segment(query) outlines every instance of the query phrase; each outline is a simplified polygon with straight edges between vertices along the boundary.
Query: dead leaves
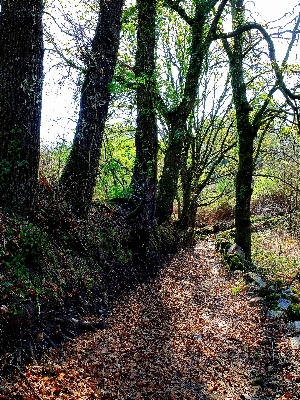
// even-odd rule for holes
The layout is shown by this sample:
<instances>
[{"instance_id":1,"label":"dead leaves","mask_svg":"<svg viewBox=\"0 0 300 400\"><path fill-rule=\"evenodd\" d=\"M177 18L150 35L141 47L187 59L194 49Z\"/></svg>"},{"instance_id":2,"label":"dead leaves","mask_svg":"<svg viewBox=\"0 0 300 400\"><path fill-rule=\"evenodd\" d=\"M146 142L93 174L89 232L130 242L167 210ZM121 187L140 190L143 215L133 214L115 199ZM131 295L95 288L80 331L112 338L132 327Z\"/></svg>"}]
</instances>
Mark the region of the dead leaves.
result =
<instances>
[{"instance_id":1,"label":"dead leaves","mask_svg":"<svg viewBox=\"0 0 300 400\"><path fill-rule=\"evenodd\" d=\"M115 304L108 321L110 329L93 333L86 333L75 341L64 346L65 362L56 351L46 355L40 366L31 366L26 375L37 392L45 400L58 398L72 400L98 399L119 400L131 399L164 400L192 400L211 399L218 400L298 398L300 385L299 354L289 347L284 326L265 319L260 305L249 306L249 299L245 293L232 294L233 277L226 276L214 251L214 242L204 242L188 252L180 252L155 280L137 288ZM19 392L25 397L30 395L25 383L19 379L9 386L11 393Z\"/></svg>"}]
</instances>

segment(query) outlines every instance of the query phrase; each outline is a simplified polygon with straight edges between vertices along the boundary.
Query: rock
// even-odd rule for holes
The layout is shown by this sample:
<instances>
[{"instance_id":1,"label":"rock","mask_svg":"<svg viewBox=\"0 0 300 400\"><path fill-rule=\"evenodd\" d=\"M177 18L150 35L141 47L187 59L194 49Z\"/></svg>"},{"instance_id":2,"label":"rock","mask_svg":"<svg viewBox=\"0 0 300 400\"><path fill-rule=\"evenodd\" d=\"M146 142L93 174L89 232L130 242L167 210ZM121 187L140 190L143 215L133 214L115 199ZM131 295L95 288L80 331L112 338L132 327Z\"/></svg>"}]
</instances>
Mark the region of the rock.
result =
<instances>
[{"instance_id":1,"label":"rock","mask_svg":"<svg viewBox=\"0 0 300 400\"><path fill-rule=\"evenodd\" d=\"M243 260L245 260L245 254L242 248L235 243L227 250L227 254L229 255L232 254L236 254L240 255Z\"/></svg>"},{"instance_id":2,"label":"rock","mask_svg":"<svg viewBox=\"0 0 300 400\"><path fill-rule=\"evenodd\" d=\"M290 344L293 349L298 349L300 346L300 336L295 336L297 337L291 337L290 340Z\"/></svg>"},{"instance_id":3,"label":"rock","mask_svg":"<svg viewBox=\"0 0 300 400\"><path fill-rule=\"evenodd\" d=\"M293 322L289 322L287 326L288 326L288 329L296 333L300 333L300 321L291 321Z\"/></svg>"},{"instance_id":4,"label":"rock","mask_svg":"<svg viewBox=\"0 0 300 400\"><path fill-rule=\"evenodd\" d=\"M283 313L283 311L268 310L267 315L268 318L279 318Z\"/></svg>"},{"instance_id":5,"label":"rock","mask_svg":"<svg viewBox=\"0 0 300 400\"><path fill-rule=\"evenodd\" d=\"M197 334L197 333L193 335L195 341L196 340L198 342L202 341L202 335L201 334Z\"/></svg>"},{"instance_id":6,"label":"rock","mask_svg":"<svg viewBox=\"0 0 300 400\"><path fill-rule=\"evenodd\" d=\"M289 297L289 296L293 296L294 294L294 292L289 288L287 289L285 289L280 292L284 295L285 295Z\"/></svg>"},{"instance_id":7,"label":"rock","mask_svg":"<svg viewBox=\"0 0 300 400\"><path fill-rule=\"evenodd\" d=\"M251 298L249 301L249 306L257 306L262 300L262 298L260 297L253 297L255 298Z\"/></svg>"},{"instance_id":8,"label":"rock","mask_svg":"<svg viewBox=\"0 0 300 400\"><path fill-rule=\"evenodd\" d=\"M1 305L0 308L0 312L3 313L8 313L9 311L8 307L5 305Z\"/></svg>"},{"instance_id":9,"label":"rock","mask_svg":"<svg viewBox=\"0 0 300 400\"><path fill-rule=\"evenodd\" d=\"M257 274L252 272L248 272L247 277L257 285L259 289L266 287L266 282Z\"/></svg>"},{"instance_id":10,"label":"rock","mask_svg":"<svg viewBox=\"0 0 300 400\"><path fill-rule=\"evenodd\" d=\"M239 278L242 277L243 273L241 270L237 270L233 271L233 274L237 277Z\"/></svg>"},{"instance_id":11,"label":"rock","mask_svg":"<svg viewBox=\"0 0 300 400\"><path fill-rule=\"evenodd\" d=\"M280 297L278 300L278 307L283 310L286 310L289 306L291 303L291 301L287 299Z\"/></svg>"}]
</instances>

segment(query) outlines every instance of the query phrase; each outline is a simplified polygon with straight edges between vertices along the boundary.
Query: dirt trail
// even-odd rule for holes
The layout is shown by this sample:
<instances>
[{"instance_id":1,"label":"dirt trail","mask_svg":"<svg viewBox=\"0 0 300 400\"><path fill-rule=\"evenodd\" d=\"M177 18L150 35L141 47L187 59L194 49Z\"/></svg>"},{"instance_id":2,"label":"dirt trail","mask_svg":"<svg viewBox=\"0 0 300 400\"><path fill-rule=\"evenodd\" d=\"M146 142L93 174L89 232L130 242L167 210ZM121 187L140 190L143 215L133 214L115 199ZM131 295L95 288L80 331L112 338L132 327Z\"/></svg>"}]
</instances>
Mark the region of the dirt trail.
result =
<instances>
[{"instance_id":1,"label":"dirt trail","mask_svg":"<svg viewBox=\"0 0 300 400\"><path fill-rule=\"evenodd\" d=\"M237 278L226 273L214 248L214 241L200 241L195 248L178 253L154 280L142 285L114 304L107 321L111 327L107 330L85 334L74 341L64 345L65 360L56 351L44 356L39 365L32 365L26 373L31 389L23 376L18 378L14 383L6 385L11 393L9 399L37 399L32 389L43 399L121 399L185 400L216 399L220 400L251 399L300 399L300 387L299 350L292 349L288 342L290 334L285 323L265 317L265 309L260 305L251 306L250 297L246 292L232 293L232 288L238 285Z\"/></svg>"}]
</instances>

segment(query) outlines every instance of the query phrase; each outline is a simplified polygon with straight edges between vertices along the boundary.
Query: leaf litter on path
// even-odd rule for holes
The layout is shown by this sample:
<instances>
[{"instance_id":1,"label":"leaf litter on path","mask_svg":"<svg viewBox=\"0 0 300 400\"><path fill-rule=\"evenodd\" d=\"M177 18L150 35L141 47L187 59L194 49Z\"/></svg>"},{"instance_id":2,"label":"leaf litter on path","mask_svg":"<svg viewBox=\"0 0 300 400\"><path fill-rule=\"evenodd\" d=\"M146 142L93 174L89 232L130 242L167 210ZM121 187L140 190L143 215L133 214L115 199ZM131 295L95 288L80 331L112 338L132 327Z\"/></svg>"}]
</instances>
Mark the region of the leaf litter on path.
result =
<instances>
[{"instance_id":1,"label":"leaf litter on path","mask_svg":"<svg viewBox=\"0 0 300 400\"><path fill-rule=\"evenodd\" d=\"M267 318L261 304L249 304L250 298L244 290L234 295L232 291L236 278L225 270L215 249L213 240L205 240L198 243L194 248L180 252L162 269L157 277L137 287L112 306L108 322L110 329L93 333L87 333L64 345L64 360L57 351L45 355L38 365L29 366L26 374L31 386L20 376L4 386L10 391L10 399L36 399L32 389L44 399L86 399L137 400L141 399L164 400L184 400L289 399L300 399L300 387L299 348L290 347L290 333L284 321Z\"/></svg>"}]
</instances>

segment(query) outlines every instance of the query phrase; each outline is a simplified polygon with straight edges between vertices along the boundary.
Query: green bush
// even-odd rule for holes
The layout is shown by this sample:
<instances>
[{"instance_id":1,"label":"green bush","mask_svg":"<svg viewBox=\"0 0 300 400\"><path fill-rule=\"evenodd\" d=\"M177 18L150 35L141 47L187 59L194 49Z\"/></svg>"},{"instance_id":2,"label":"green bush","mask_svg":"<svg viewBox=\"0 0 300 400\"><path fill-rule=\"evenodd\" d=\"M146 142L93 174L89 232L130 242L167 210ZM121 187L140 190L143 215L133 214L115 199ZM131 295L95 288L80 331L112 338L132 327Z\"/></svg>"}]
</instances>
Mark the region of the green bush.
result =
<instances>
[{"instance_id":1,"label":"green bush","mask_svg":"<svg viewBox=\"0 0 300 400\"><path fill-rule=\"evenodd\" d=\"M300 304L295 304L291 303L287 310L287 315L289 319L294 321L296 320L300 320Z\"/></svg>"}]
</instances>

